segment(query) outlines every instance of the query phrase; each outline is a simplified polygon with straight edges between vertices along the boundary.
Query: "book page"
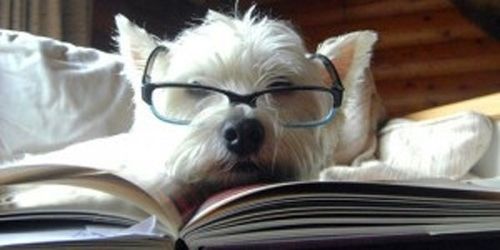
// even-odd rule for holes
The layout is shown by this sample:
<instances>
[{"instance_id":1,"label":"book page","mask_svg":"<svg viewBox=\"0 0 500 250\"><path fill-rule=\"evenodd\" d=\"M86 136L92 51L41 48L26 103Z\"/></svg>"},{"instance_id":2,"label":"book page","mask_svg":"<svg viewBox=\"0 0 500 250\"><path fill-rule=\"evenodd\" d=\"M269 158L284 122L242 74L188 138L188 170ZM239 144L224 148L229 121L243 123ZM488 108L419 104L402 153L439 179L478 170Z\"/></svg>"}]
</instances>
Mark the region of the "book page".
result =
<instances>
[{"instance_id":1,"label":"book page","mask_svg":"<svg viewBox=\"0 0 500 250\"><path fill-rule=\"evenodd\" d=\"M0 223L13 223L28 220L33 220L37 221L46 218L49 220L66 219L76 220L80 218L85 221L98 221L112 224L116 223L124 226L133 224L151 215L128 200L122 199L104 192L89 188L47 183L36 183L34 184L21 184L6 186L0 186Z\"/></svg>"},{"instance_id":2,"label":"book page","mask_svg":"<svg viewBox=\"0 0 500 250\"><path fill-rule=\"evenodd\" d=\"M163 234L156 232L156 222L155 217L150 217L126 228L119 226L107 224L88 224L84 222L57 225L49 224L41 224L34 227L21 228L23 230L2 230L0 234L0 249L59 249L117 249L121 250L126 249L174 249L174 242Z\"/></svg>"},{"instance_id":3,"label":"book page","mask_svg":"<svg viewBox=\"0 0 500 250\"><path fill-rule=\"evenodd\" d=\"M150 214L155 215L158 219L173 237L177 238L179 229L182 223L182 220L173 203L169 202L171 200L163 200L161 204L153 197L145 191L131 182L111 173L93 168L80 166L52 164L38 164L36 165L18 165L0 169L0 186L31 183L46 183L59 184L84 187L101 191L121 198L132 202Z\"/></svg>"},{"instance_id":4,"label":"book page","mask_svg":"<svg viewBox=\"0 0 500 250\"><path fill-rule=\"evenodd\" d=\"M202 204L196 213L189 221L186 226L196 223L203 218L216 211L220 212L219 209L224 206L232 202L236 201L245 197L253 195L286 185L290 185L292 183L279 183L275 184L259 184L237 187L226 190L211 196ZM301 182L293 182L295 185Z\"/></svg>"},{"instance_id":5,"label":"book page","mask_svg":"<svg viewBox=\"0 0 500 250\"><path fill-rule=\"evenodd\" d=\"M416 181L378 182L324 182L314 181L292 182L269 184L260 184L238 187L226 190L211 196L200 207L188 224L192 224L214 212L220 213L222 207L231 205L231 207L238 205L247 206L245 203L250 203L257 202L262 199L267 199L270 197L280 197L288 195L296 196L304 192L311 193L320 192L335 193L341 191L333 189L336 187L342 187L351 193L357 191L354 189L369 190L365 187L374 187L380 195L389 194L395 195L391 192L398 187L402 187L404 192L399 190L400 196L427 196L430 198L435 197L439 201L441 196L449 196L450 199L473 198L481 194L493 200L500 199L500 185L496 188L488 187L448 180L414 180Z\"/></svg>"},{"instance_id":6,"label":"book page","mask_svg":"<svg viewBox=\"0 0 500 250\"><path fill-rule=\"evenodd\" d=\"M295 234L302 237L327 231L340 236L361 233L396 233L403 228L408 229L410 234L418 232L431 233L428 226L447 225L447 231L464 232L464 227L472 223L487 224L495 221L499 226L493 229L500 229L500 191L493 192L469 185L439 184L426 183L420 187L415 181L407 185L400 183L324 182L295 182L238 188L230 190L214 196L207 201L183 229L180 234L183 239L197 247L209 242L227 243L232 238L238 241L251 239L272 240L282 238L281 232L288 231L287 235Z\"/></svg>"}]
</instances>

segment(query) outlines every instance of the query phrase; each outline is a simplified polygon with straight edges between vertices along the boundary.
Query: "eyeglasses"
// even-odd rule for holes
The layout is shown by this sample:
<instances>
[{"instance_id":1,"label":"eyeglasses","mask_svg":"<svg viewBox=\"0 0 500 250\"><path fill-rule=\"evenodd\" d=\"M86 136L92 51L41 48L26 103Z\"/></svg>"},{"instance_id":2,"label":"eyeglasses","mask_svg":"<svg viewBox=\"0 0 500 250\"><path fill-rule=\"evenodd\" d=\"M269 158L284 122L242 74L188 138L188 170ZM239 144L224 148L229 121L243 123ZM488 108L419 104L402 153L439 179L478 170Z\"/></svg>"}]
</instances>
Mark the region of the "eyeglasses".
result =
<instances>
[{"instance_id":1,"label":"eyeglasses","mask_svg":"<svg viewBox=\"0 0 500 250\"><path fill-rule=\"evenodd\" d=\"M319 126L327 123L335 117L336 111L340 106L342 101L343 87L336 71L328 58L318 54L311 55L310 59L319 59L325 66L333 81L332 88L305 85L299 86L272 86L266 89L249 94L242 95L231 91L210 86L195 84L168 82L153 83L150 76L154 62L158 54L169 52L165 46L159 46L152 51L147 61L143 76L142 98L150 107L154 115L161 120L166 122L184 125L190 124L196 117L206 114L210 114L210 110L219 107L227 107L238 104L245 104L253 108L263 109L277 118L284 127L308 127Z\"/></svg>"}]
</instances>

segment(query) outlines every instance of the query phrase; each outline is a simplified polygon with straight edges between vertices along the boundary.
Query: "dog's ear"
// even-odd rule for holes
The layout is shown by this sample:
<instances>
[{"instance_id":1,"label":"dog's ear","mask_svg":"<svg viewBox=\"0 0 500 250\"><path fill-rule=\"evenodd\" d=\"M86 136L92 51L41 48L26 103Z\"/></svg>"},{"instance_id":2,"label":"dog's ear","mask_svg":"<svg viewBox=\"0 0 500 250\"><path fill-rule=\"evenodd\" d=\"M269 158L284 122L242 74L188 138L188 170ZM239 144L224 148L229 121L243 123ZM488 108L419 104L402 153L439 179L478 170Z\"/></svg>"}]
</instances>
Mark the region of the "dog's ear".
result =
<instances>
[{"instance_id":1,"label":"dog's ear","mask_svg":"<svg viewBox=\"0 0 500 250\"><path fill-rule=\"evenodd\" d=\"M359 31L336 37L330 38L318 47L318 53L325 55L330 59L337 69L345 87L344 98L341 109L344 119L340 119L340 125L337 129L339 133L339 140L334 155L333 153L336 164L347 165L355 165L371 156L377 141L377 125L383 120L384 114L384 110L380 98L377 93L370 70L370 63L373 47L377 39L377 34L372 31Z\"/></svg>"},{"instance_id":2,"label":"dog's ear","mask_svg":"<svg viewBox=\"0 0 500 250\"><path fill-rule=\"evenodd\" d=\"M160 39L148 33L143 29L139 27L124 16L120 14L115 16L115 21L117 28L117 35L115 38L120 53L124 59L128 74L133 74L128 76L134 81L138 80L142 74L146 64L149 55L155 47L160 44Z\"/></svg>"},{"instance_id":3,"label":"dog's ear","mask_svg":"<svg viewBox=\"0 0 500 250\"><path fill-rule=\"evenodd\" d=\"M339 74L342 81L347 88L362 78L365 71L369 66L372 54L373 47L377 39L377 34L372 31L358 31L335 37L333 37L326 40L318 46L317 53L327 56L335 66Z\"/></svg>"}]
</instances>

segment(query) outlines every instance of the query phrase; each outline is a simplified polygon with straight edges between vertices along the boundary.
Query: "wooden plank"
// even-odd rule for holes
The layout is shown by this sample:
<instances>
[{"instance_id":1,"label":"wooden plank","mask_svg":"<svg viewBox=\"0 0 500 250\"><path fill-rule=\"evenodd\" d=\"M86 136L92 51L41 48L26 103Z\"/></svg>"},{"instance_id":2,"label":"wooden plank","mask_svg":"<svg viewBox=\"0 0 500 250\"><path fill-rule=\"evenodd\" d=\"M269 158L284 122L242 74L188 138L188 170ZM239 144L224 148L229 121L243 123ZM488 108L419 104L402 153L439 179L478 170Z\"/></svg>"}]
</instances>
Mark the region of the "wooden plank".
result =
<instances>
[{"instance_id":1,"label":"wooden plank","mask_svg":"<svg viewBox=\"0 0 500 250\"><path fill-rule=\"evenodd\" d=\"M307 28L311 26L326 24L334 24L344 22L351 22L366 19L372 19L390 16L411 14L421 12L428 12L447 9L454 8L450 1L444 0L419 0L421 1L407 0L400 1L392 0L382 0L378 1L364 1L361 3L353 3L353 1L338 2L336 1L323 1L323 6L317 6L316 9L305 11L301 8L294 8L294 10L301 10L296 13L289 13L288 16L293 17L292 21L298 24L302 27Z\"/></svg>"},{"instance_id":2,"label":"wooden plank","mask_svg":"<svg viewBox=\"0 0 500 250\"><path fill-rule=\"evenodd\" d=\"M500 70L500 54L489 54L486 52L480 55L476 55L453 58L434 60L429 59L428 61L422 60L411 60L397 64L396 62L389 64L379 65L375 65L372 67L375 79L379 81L399 79L407 79L417 77L427 77L445 74L457 74L467 72L473 72L481 70Z\"/></svg>"},{"instance_id":3,"label":"wooden plank","mask_svg":"<svg viewBox=\"0 0 500 250\"><path fill-rule=\"evenodd\" d=\"M474 55L478 55L486 52L489 53L500 53L500 42L491 38L481 38L477 39L456 40L446 43L442 43L430 44L426 46L412 46L390 49L378 49L376 53L376 62L382 63L406 61L410 59L415 60L429 60L446 59Z\"/></svg>"},{"instance_id":4,"label":"wooden plank","mask_svg":"<svg viewBox=\"0 0 500 250\"><path fill-rule=\"evenodd\" d=\"M427 101L426 105L435 105L445 99L450 99L446 96L451 96L451 99L455 99L457 93L471 93L475 91L478 93L484 93L500 91L500 71L486 71L482 72L476 72L423 78L419 78L397 81L376 81L377 89L385 101L399 103L403 102L410 97L414 99L419 99Z\"/></svg>"},{"instance_id":5,"label":"wooden plank","mask_svg":"<svg viewBox=\"0 0 500 250\"><path fill-rule=\"evenodd\" d=\"M473 72L449 75L444 75L433 77L414 78L408 79L388 81L376 81L376 85L379 92L383 93L387 96L391 95L391 98L407 93L422 92L440 92L439 95L449 95L445 92L466 92L472 89L481 89L489 84L493 87L496 86L500 92L500 71L494 70L496 71L485 71Z\"/></svg>"},{"instance_id":6,"label":"wooden plank","mask_svg":"<svg viewBox=\"0 0 500 250\"><path fill-rule=\"evenodd\" d=\"M476 40L470 40L458 41L451 43L435 44L422 47L408 47L396 49L376 51L372 68L376 80L381 81L397 79L410 79L416 77L427 77L432 76L457 74L471 72L493 70L500 70L500 43L492 39L480 39Z\"/></svg>"},{"instance_id":7,"label":"wooden plank","mask_svg":"<svg viewBox=\"0 0 500 250\"><path fill-rule=\"evenodd\" d=\"M466 92L453 92L442 94L444 92L434 92L430 91L423 93L414 93L414 91L399 94L392 97L382 93L383 103L387 110L388 117L395 117L410 113L443 105L476 97L493 93L499 90L498 84L488 84L487 88L472 89Z\"/></svg>"},{"instance_id":8,"label":"wooden plank","mask_svg":"<svg viewBox=\"0 0 500 250\"><path fill-rule=\"evenodd\" d=\"M408 114L445 105L481 96L490 94L495 92L482 92L476 91L473 93L468 93L457 96L450 96L438 98L441 100L430 100L434 103L432 105L426 104L430 101L425 102L418 100L410 100L403 103L397 103L393 101L383 102L386 109L387 116L393 118L398 117L402 117Z\"/></svg>"},{"instance_id":9,"label":"wooden plank","mask_svg":"<svg viewBox=\"0 0 500 250\"><path fill-rule=\"evenodd\" d=\"M454 9L450 10L420 13L408 15L370 19L342 24L330 24L318 25L310 27L300 27L301 31L310 43L315 44L320 42L327 38L358 30L373 30L379 32L379 41L376 48L383 49L408 46L427 45L427 44L447 42L459 39L471 39L488 37L485 33L477 27L462 17L458 11Z\"/></svg>"},{"instance_id":10,"label":"wooden plank","mask_svg":"<svg viewBox=\"0 0 500 250\"><path fill-rule=\"evenodd\" d=\"M384 99L384 106L386 107L387 115L390 117L400 117L404 115L422 110L444 105L455 102L461 101L480 96L490 94L499 89L497 88L487 91L483 89L475 90L471 92L457 93L453 93L452 95L442 96L429 96L424 99L418 97L408 96L406 100L396 99Z\"/></svg>"},{"instance_id":11,"label":"wooden plank","mask_svg":"<svg viewBox=\"0 0 500 250\"><path fill-rule=\"evenodd\" d=\"M413 113L406 115L405 118L415 120L422 120L440 117L463 111L475 111L487 115L492 118L498 120L500 119L500 92L496 93L455 103L434 108Z\"/></svg>"},{"instance_id":12,"label":"wooden plank","mask_svg":"<svg viewBox=\"0 0 500 250\"><path fill-rule=\"evenodd\" d=\"M388 82L380 81L376 82L378 91L384 101L384 104L387 108L389 116L394 117L424 109L467 99L500 91L500 71L486 71L484 72L476 72L436 77L422 78Z\"/></svg>"}]
</instances>

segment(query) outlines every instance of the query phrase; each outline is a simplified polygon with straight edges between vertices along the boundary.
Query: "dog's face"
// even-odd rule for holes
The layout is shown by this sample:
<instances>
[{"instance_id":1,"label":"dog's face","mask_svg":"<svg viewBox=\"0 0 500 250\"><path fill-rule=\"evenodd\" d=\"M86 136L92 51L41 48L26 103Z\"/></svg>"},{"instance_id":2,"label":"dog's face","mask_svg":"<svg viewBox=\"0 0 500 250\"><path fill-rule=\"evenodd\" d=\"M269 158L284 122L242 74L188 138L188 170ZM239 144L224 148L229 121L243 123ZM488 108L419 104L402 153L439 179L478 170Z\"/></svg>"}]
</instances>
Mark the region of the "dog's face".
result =
<instances>
[{"instance_id":1,"label":"dog's face","mask_svg":"<svg viewBox=\"0 0 500 250\"><path fill-rule=\"evenodd\" d=\"M241 102L234 103L227 100L206 101L194 111L189 103L200 99L211 100L203 90L181 90L158 97L163 106L177 107L177 112L194 112L187 125L172 125L157 119L146 127L140 128L166 135L165 145L174 150L165 150L166 166L174 177L189 181L206 181L223 186L228 186L259 182L271 182L308 179L316 177L320 169L331 162L331 156L338 139L336 127L340 118L321 126L302 128L291 128L284 125L283 120L323 113L331 108L332 103L312 95L295 98L288 93L271 96L285 100L279 109L265 95L258 98L256 106ZM325 81L323 64L309 59L302 40L298 34L285 23L265 18L255 19L249 11L243 18L234 18L210 11L202 25L184 31L175 41L162 41L148 34L121 15L116 18L119 35L117 39L121 53L125 58L128 75L140 94L140 81L148 56L159 44L166 47L165 53L158 54L151 75L151 82L183 83L213 87L241 95L246 95L275 87L292 86L320 86L330 88L331 81ZM149 119L153 116L150 110L141 108L147 106L137 98L136 127L145 119ZM162 127L157 130L152 127Z\"/></svg>"}]
</instances>

